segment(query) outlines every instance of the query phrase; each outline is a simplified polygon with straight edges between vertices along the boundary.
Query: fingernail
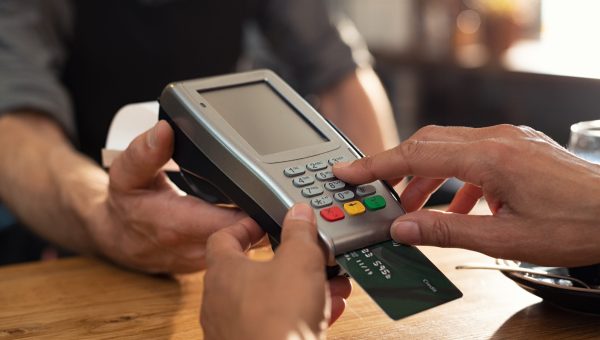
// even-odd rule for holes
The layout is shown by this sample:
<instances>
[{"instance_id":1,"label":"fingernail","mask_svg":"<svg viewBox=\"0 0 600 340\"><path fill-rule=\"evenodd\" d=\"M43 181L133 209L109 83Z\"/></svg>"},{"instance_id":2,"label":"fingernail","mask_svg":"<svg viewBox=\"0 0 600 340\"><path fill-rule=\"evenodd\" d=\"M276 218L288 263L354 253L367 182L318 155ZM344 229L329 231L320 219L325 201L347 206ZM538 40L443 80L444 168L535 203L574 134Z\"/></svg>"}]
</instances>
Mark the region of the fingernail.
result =
<instances>
[{"instance_id":1,"label":"fingernail","mask_svg":"<svg viewBox=\"0 0 600 340\"><path fill-rule=\"evenodd\" d=\"M417 223L410 221L398 221L394 222L391 228L391 235L393 239L399 242L410 244L421 244L421 236L420 229Z\"/></svg>"},{"instance_id":2,"label":"fingernail","mask_svg":"<svg viewBox=\"0 0 600 340\"><path fill-rule=\"evenodd\" d=\"M152 129L146 134L146 141L148 146L153 149L156 145L157 136L158 124L160 123L156 123Z\"/></svg>"},{"instance_id":3,"label":"fingernail","mask_svg":"<svg viewBox=\"0 0 600 340\"><path fill-rule=\"evenodd\" d=\"M314 214L312 209L308 204L304 203L300 203L295 205L294 205L289 213L288 218L290 219L306 221L306 222L313 223L314 221Z\"/></svg>"},{"instance_id":4,"label":"fingernail","mask_svg":"<svg viewBox=\"0 0 600 340\"><path fill-rule=\"evenodd\" d=\"M339 162L335 164L334 163L334 168L344 168L349 166L353 163L351 162Z\"/></svg>"}]
</instances>

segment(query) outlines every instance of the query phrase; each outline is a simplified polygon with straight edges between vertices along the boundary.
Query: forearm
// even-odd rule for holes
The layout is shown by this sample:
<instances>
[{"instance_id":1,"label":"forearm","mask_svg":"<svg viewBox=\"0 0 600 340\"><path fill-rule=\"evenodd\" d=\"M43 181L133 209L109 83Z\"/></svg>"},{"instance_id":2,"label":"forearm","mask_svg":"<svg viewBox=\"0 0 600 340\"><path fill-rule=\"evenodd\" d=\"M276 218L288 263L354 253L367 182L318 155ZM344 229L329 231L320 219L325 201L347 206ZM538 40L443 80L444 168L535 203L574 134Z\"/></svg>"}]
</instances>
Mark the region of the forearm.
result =
<instances>
[{"instance_id":1,"label":"forearm","mask_svg":"<svg viewBox=\"0 0 600 340\"><path fill-rule=\"evenodd\" d=\"M358 69L347 77L334 87L330 89L320 96L320 111L339 128L366 154L373 154L395 146L399 143L399 139L396 126L388 99L380 82L373 70L369 69Z\"/></svg>"},{"instance_id":2,"label":"forearm","mask_svg":"<svg viewBox=\"0 0 600 340\"><path fill-rule=\"evenodd\" d=\"M43 237L63 247L79 252L91 253L96 249L89 232L87 223L96 205L106 198L108 175L90 160L78 153L73 148L55 123L45 117L32 113L7 114L0 118L0 199L27 225Z\"/></svg>"}]
</instances>

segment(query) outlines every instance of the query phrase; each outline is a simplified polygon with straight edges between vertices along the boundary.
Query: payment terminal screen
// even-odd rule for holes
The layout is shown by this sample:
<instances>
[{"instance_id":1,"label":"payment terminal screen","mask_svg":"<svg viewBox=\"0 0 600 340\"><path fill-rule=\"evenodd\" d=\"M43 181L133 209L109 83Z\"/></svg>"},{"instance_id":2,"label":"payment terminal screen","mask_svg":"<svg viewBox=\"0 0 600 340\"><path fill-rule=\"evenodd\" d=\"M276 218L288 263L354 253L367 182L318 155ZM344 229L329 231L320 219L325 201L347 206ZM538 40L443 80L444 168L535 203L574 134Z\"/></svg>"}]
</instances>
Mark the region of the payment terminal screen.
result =
<instances>
[{"instance_id":1,"label":"payment terminal screen","mask_svg":"<svg viewBox=\"0 0 600 340\"><path fill-rule=\"evenodd\" d=\"M199 92L206 100L238 133L249 144L261 155L266 155L313 145L321 144L330 141L318 131L284 100L266 82L260 82L237 86Z\"/></svg>"}]
</instances>

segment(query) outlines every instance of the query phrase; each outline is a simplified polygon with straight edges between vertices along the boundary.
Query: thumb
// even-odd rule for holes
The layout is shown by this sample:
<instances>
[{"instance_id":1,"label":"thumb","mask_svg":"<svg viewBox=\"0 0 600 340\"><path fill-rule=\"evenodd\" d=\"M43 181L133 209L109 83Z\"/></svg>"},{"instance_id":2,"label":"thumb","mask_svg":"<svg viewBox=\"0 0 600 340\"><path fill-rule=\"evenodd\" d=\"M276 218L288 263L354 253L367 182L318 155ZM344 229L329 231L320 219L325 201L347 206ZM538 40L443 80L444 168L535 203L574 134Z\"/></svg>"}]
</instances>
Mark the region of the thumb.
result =
<instances>
[{"instance_id":1,"label":"thumb","mask_svg":"<svg viewBox=\"0 0 600 340\"><path fill-rule=\"evenodd\" d=\"M442 247L455 247L473 250L487 254L494 257L514 256L518 250L514 247L524 240L530 239L533 235L525 235L528 231L515 219L509 217L503 218L492 216L483 216L467 215L430 210L421 210L398 217L393 223L391 229L391 235L394 240L401 243L417 245L428 245Z\"/></svg>"},{"instance_id":2,"label":"thumb","mask_svg":"<svg viewBox=\"0 0 600 340\"><path fill-rule=\"evenodd\" d=\"M157 174L165 163L171 158L173 151L173 131L167 122L163 121L159 121L154 127L135 138L130 144L127 149L118 156L113 163L109 171L110 175L111 188L124 191L147 188L152 184Z\"/></svg>"},{"instance_id":3,"label":"thumb","mask_svg":"<svg viewBox=\"0 0 600 340\"><path fill-rule=\"evenodd\" d=\"M284 220L280 246L277 250L275 257L281 261L285 262L293 268L310 268L322 272L325 265L325 257L323 252L318 243L318 232L316 224L316 219L312 209L307 203L300 203L293 206L286 216Z\"/></svg>"}]
</instances>

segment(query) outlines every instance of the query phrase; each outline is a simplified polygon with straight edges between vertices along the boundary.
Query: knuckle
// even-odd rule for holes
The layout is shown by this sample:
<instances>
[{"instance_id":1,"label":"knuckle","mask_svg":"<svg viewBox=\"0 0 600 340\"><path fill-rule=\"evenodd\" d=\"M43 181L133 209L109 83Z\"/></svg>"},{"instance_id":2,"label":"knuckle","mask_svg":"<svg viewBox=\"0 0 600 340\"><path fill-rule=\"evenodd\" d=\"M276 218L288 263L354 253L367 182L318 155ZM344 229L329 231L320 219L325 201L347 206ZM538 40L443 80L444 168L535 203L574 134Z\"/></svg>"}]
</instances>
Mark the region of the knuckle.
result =
<instances>
[{"instance_id":1,"label":"knuckle","mask_svg":"<svg viewBox=\"0 0 600 340\"><path fill-rule=\"evenodd\" d=\"M402 143L398 149L402 156L406 158L409 158L415 155L418 155L422 145L422 141L421 141L417 139L412 139L412 138Z\"/></svg>"},{"instance_id":2,"label":"knuckle","mask_svg":"<svg viewBox=\"0 0 600 340\"><path fill-rule=\"evenodd\" d=\"M555 146L558 145L555 141L544 133L533 128L528 126L522 125L518 127L523 131L523 133L527 142L536 142L542 144L547 144Z\"/></svg>"},{"instance_id":3,"label":"knuckle","mask_svg":"<svg viewBox=\"0 0 600 340\"><path fill-rule=\"evenodd\" d=\"M516 127L516 128L520 130L523 135L530 136L538 136L539 134L540 133L536 130L526 125L520 125Z\"/></svg>"},{"instance_id":4,"label":"knuckle","mask_svg":"<svg viewBox=\"0 0 600 340\"><path fill-rule=\"evenodd\" d=\"M441 127L437 125L428 125L421 128L416 132L413 134L412 138L427 139L434 135L435 133L439 131L442 127Z\"/></svg>"},{"instance_id":5,"label":"knuckle","mask_svg":"<svg viewBox=\"0 0 600 340\"><path fill-rule=\"evenodd\" d=\"M400 144L395 150L395 157L403 161L408 171L412 174L412 170L410 166L410 160L417 158L422 153L423 142L419 140L411 138Z\"/></svg>"},{"instance_id":6,"label":"knuckle","mask_svg":"<svg viewBox=\"0 0 600 340\"><path fill-rule=\"evenodd\" d=\"M531 127L525 125L521 125L517 126L509 124L502 124L496 126L499 132L500 138L508 138L513 140L517 142L525 140L529 140L533 139L535 140L544 139L545 135L539 131L536 130Z\"/></svg>"},{"instance_id":7,"label":"knuckle","mask_svg":"<svg viewBox=\"0 0 600 340\"><path fill-rule=\"evenodd\" d=\"M525 125L520 125L515 127L516 128L524 135L531 136L537 136L544 135L543 133L529 126Z\"/></svg>"},{"instance_id":8,"label":"knuckle","mask_svg":"<svg viewBox=\"0 0 600 340\"><path fill-rule=\"evenodd\" d=\"M511 136L519 136L523 134L524 130L521 129L521 128L511 124L500 124L495 127L497 131L498 131L500 135Z\"/></svg>"},{"instance_id":9,"label":"knuckle","mask_svg":"<svg viewBox=\"0 0 600 340\"><path fill-rule=\"evenodd\" d=\"M411 165L411 160L415 159L421 155L423 146L423 142L416 139L411 138L401 143L400 145L393 149L394 154L391 156L398 160L399 160L400 167L405 169L410 174L415 174Z\"/></svg>"},{"instance_id":10,"label":"knuckle","mask_svg":"<svg viewBox=\"0 0 600 340\"><path fill-rule=\"evenodd\" d=\"M501 140L506 141L505 146L512 146L525 143L534 142L547 142L550 138L543 133L531 127L525 125L521 125L517 126L508 124L497 125L501 132Z\"/></svg>"},{"instance_id":11,"label":"knuckle","mask_svg":"<svg viewBox=\"0 0 600 340\"><path fill-rule=\"evenodd\" d=\"M443 247L448 247L452 245L451 232L450 227L446 221L442 219L436 218L432 223L429 236L432 243L438 246Z\"/></svg>"}]
</instances>

